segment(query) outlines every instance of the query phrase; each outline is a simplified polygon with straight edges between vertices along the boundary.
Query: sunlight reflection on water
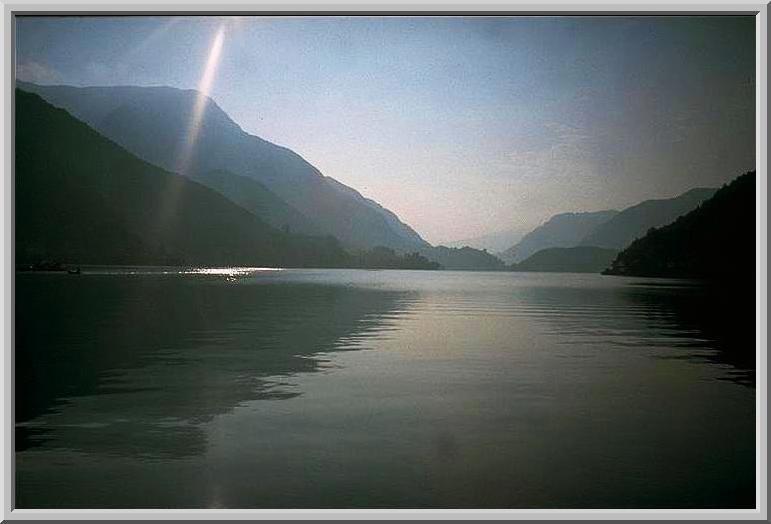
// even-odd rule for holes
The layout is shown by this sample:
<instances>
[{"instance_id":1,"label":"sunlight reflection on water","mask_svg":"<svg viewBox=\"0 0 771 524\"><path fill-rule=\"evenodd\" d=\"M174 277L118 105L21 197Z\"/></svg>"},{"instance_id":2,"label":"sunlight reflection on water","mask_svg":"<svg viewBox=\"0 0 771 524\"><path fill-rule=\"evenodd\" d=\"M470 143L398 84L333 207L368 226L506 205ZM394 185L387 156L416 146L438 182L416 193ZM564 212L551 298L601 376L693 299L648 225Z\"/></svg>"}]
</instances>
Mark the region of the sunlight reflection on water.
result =
<instances>
[{"instance_id":1,"label":"sunlight reflection on water","mask_svg":"<svg viewBox=\"0 0 771 524\"><path fill-rule=\"evenodd\" d=\"M284 271L284 268L264 267L190 267L186 268L178 267L159 267L147 266L119 267L97 266L84 266L82 269L82 274L103 275L193 275L222 276L230 278L248 276L266 272L275 272Z\"/></svg>"},{"instance_id":2,"label":"sunlight reflection on water","mask_svg":"<svg viewBox=\"0 0 771 524\"><path fill-rule=\"evenodd\" d=\"M366 507L675 508L752 507L755 502L755 367L753 302L740 295L721 294L693 283L587 275L221 267L87 267L81 275L16 273L15 419L16 507L188 507L275 508Z\"/></svg>"},{"instance_id":3,"label":"sunlight reflection on water","mask_svg":"<svg viewBox=\"0 0 771 524\"><path fill-rule=\"evenodd\" d=\"M254 267L225 267L223 268L196 268L179 272L179 274L195 274L212 275L233 277L249 275L257 272L274 271L282 271L284 268Z\"/></svg>"}]
</instances>

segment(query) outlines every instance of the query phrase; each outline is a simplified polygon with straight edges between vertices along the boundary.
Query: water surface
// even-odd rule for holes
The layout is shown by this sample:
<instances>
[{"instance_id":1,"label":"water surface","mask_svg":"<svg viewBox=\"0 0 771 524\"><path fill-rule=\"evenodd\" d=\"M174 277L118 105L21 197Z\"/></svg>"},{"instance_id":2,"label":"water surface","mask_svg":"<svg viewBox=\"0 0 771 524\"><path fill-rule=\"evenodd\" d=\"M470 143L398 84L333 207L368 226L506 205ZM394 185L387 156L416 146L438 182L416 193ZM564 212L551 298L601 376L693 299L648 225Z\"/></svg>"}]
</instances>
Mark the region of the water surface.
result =
<instances>
[{"instance_id":1,"label":"water surface","mask_svg":"<svg viewBox=\"0 0 771 524\"><path fill-rule=\"evenodd\" d=\"M327 270L180 270L172 268L87 268L83 274L16 274L16 507L286 508L359 507L662 508L754 507L755 472L754 297L736 290L727 296L696 282L561 274Z\"/></svg>"}]
</instances>

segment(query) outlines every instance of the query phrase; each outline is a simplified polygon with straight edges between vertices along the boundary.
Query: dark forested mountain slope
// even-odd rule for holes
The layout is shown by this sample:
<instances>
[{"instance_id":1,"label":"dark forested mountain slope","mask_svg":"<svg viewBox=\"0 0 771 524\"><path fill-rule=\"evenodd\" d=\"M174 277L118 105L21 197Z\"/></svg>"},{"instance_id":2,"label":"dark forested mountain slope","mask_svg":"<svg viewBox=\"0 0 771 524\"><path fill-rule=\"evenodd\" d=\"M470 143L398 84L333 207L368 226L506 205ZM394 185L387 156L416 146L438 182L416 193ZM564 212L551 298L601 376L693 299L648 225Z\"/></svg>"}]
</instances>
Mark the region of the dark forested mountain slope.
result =
<instances>
[{"instance_id":1,"label":"dark forested mountain slope","mask_svg":"<svg viewBox=\"0 0 771 524\"><path fill-rule=\"evenodd\" d=\"M274 227L287 232L320 235L321 231L308 218L276 196L259 181L222 170L216 170L201 174L194 173L190 178L220 193L235 203L263 219Z\"/></svg>"},{"instance_id":2,"label":"dark forested mountain slope","mask_svg":"<svg viewBox=\"0 0 771 524\"><path fill-rule=\"evenodd\" d=\"M51 260L67 263L269 265L324 266L345 264L349 258L334 239L290 236L274 229L254 215L212 190L189 179L163 170L139 159L61 109L54 108L38 96L16 89L16 144L15 187L16 261L22 264Z\"/></svg>"},{"instance_id":3,"label":"dark forested mountain slope","mask_svg":"<svg viewBox=\"0 0 771 524\"><path fill-rule=\"evenodd\" d=\"M614 260L607 274L667 277L694 277L739 282L755 278L755 171L742 175L719 190L697 208L664 227L651 229L645 236L635 241Z\"/></svg>"},{"instance_id":4,"label":"dark forested mountain slope","mask_svg":"<svg viewBox=\"0 0 771 524\"><path fill-rule=\"evenodd\" d=\"M622 211L604 223L597 226L581 240L580 245L595 246L614 249L622 249L629 245L633 240L642 236L652 227L659 227L667 224L697 207L700 203L709 198L715 193L716 189L712 188L695 188L673 198L643 201Z\"/></svg>"},{"instance_id":5,"label":"dark forested mountain slope","mask_svg":"<svg viewBox=\"0 0 771 524\"><path fill-rule=\"evenodd\" d=\"M385 246L404 251L410 251L429 246L421 237L394 214L356 191L322 174L295 152L246 133L211 99L202 97L198 116L194 110L200 95L197 91L160 87L98 87L42 86L19 82L18 86L38 94L54 105L65 109L135 155L166 170L183 174L216 189L235 186L257 192L254 196L244 196L246 200L264 200L261 209L266 222L283 227L282 219L290 228L310 233L319 232L336 236L347 246L360 248ZM281 202L266 204L267 194L247 187L239 180L227 180L232 176L242 176L259 182ZM286 206L292 207L295 212L287 211ZM313 223L312 231L305 227Z\"/></svg>"},{"instance_id":6,"label":"dark forested mountain slope","mask_svg":"<svg viewBox=\"0 0 771 524\"><path fill-rule=\"evenodd\" d=\"M608 267L619 251L589 246L578 246L569 248L549 248L539 251L520 263L512 265L511 270L518 271L559 272L594 273L599 273Z\"/></svg>"}]
</instances>

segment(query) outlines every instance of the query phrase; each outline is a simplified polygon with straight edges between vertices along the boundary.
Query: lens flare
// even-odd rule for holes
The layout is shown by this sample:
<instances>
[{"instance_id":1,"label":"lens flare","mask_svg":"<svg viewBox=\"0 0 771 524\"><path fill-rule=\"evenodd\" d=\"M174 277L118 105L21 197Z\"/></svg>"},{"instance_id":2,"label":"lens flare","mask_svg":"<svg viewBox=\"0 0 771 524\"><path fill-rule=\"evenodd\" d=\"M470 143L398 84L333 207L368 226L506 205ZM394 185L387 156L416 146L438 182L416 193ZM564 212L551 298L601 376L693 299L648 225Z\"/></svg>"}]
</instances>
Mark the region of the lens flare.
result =
<instances>
[{"instance_id":1,"label":"lens flare","mask_svg":"<svg viewBox=\"0 0 771 524\"><path fill-rule=\"evenodd\" d=\"M220 60L224 40L225 26L223 23L219 28L213 39L204 71L198 86L198 91L194 105L182 153L180 157L177 172L183 175L187 175L200 131L209 96Z\"/></svg>"},{"instance_id":2,"label":"lens flare","mask_svg":"<svg viewBox=\"0 0 771 524\"><path fill-rule=\"evenodd\" d=\"M195 148L200 134L204 115L222 52L226 24L222 23L219 27L212 41L203 73L198 85L198 91L195 95L190 121L187 127L174 170L177 173L184 176L188 175L195 152ZM162 201L156 221L160 229L173 227L178 210L178 203L181 191L184 185L175 177L170 177L162 194Z\"/></svg>"}]
</instances>

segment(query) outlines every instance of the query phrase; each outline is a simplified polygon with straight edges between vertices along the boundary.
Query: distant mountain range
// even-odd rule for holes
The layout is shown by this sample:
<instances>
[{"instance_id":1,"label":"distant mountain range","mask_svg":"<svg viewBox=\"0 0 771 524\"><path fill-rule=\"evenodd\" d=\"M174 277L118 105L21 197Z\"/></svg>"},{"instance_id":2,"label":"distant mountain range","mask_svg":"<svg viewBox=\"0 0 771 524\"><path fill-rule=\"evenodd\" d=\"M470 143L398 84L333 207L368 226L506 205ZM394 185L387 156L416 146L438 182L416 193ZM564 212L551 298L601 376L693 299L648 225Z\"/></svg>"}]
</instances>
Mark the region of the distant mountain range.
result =
<instances>
[{"instance_id":1,"label":"distant mountain range","mask_svg":"<svg viewBox=\"0 0 771 524\"><path fill-rule=\"evenodd\" d=\"M515 245L498 255L501 259L509 263L516 263L524 260L542 249L557 247L575 247L588 234L598 226L606 222L619 213L615 210L606 210L595 212L564 213L555 215L526 235Z\"/></svg>"},{"instance_id":2,"label":"distant mountain range","mask_svg":"<svg viewBox=\"0 0 771 524\"><path fill-rule=\"evenodd\" d=\"M330 177L325 176L294 152L246 133L211 100L195 91L161 87L100 87L40 86L18 81L16 95L16 188L17 260L23 263L47 261L80 263L255 264L328 267L436 268L467 270L504 270L508 262L514 270L588 271L653 228L665 226L710 198L717 190L699 187L674 198L646 201L619 212L614 210L557 214L496 257L484 248L432 246L390 211ZM480 247L518 238L514 229L468 241Z\"/></svg>"},{"instance_id":3,"label":"distant mountain range","mask_svg":"<svg viewBox=\"0 0 771 524\"><path fill-rule=\"evenodd\" d=\"M579 246L568 248L547 248L539 251L521 262L511 265L511 271L559 272L594 273L599 273L608 268L618 252L617 250L586 246Z\"/></svg>"},{"instance_id":4,"label":"distant mountain range","mask_svg":"<svg viewBox=\"0 0 771 524\"><path fill-rule=\"evenodd\" d=\"M544 249L558 247L562 248L581 246L618 250L622 249L638 238L643 236L651 227L660 227L671 222L680 216L692 210L715 193L716 189L710 188L695 188L676 197L665 199L647 200L618 212L613 210L585 213L564 213L553 216L546 222L523 237L520 242L499 254L500 258L509 263L517 263Z\"/></svg>"},{"instance_id":5,"label":"distant mountain range","mask_svg":"<svg viewBox=\"0 0 771 524\"><path fill-rule=\"evenodd\" d=\"M274 227L303 233L333 235L346 247L361 248L383 246L406 252L429 247L428 243L393 213L349 187L323 175L295 152L246 133L212 100L195 91L163 87L93 87L43 86L17 81L18 87L41 96L50 103L66 110L139 158L169 171L185 175L219 192L258 214Z\"/></svg>"},{"instance_id":6,"label":"distant mountain range","mask_svg":"<svg viewBox=\"0 0 771 524\"><path fill-rule=\"evenodd\" d=\"M740 284L755 278L755 183L756 175L754 171L742 175L720 189L698 207L666 226L652 229L621 252L605 274L660 277L692 277L724 280Z\"/></svg>"},{"instance_id":7,"label":"distant mountain range","mask_svg":"<svg viewBox=\"0 0 771 524\"><path fill-rule=\"evenodd\" d=\"M636 239L642 237L651 227L660 227L671 222L694 209L700 204L711 197L718 190L715 188L694 188L674 198L664 199L648 200L624 210L596 227L580 241L580 245L601 247L615 249L623 249Z\"/></svg>"},{"instance_id":8,"label":"distant mountain range","mask_svg":"<svg viewBox=\"0 0 771 524\"><path fill-rule=\"evenodd\" d=\"M283 181L277 186L294 186L297 194L304 194L313 205L313 213L300 212L258 179L222 169L189 169L184 177L138 157L69 113L22 89L16 89L17 156L17 261L24 267L59 267L63 264L218 264L437 269L504 269L501 261L485 251L431 246L387 210L348 187L318 174L296 173L297 166L310 166L287 150L265 143L269 153L286 156L291 182ZM135 105L114 107L116 93L110 88L84 89L95 104L81 104L82 88L36 86L64 105L76 108L88 119L156 161L171 163L170 144L156 147L176 135L173 124L158 115L169 107L158 108L158 94L152 88L147 107ZM230 120L217 113L210 100L207 107L217 115L204 133L233 132ZM163 88L160 98L169 97L171 108L179 104L182 91ZM338 236L351 239L354 234L366 239L365 245L339 243ZM113 88L142 98L144 88ZM182 125L177 112L169 111L177 124ZM287 166L273 165L277 172ZM193 147L192 156L200 156Z\"/></svg>"},{"instance_id":9,"label":"distant mountain range","mask_svg":"<svg viewBox=\"0 0 771 524\"><path fill-rule=\"evenodd\" d=\"M343 247L358 253L356 260L378 260L377 256L361 258L360 251L377 247L386 247L404 255L417 252L448 269L468 269L477 260L480 269L504 266L494 255L475 250L460 250L432 246L393 213L355 190L321 173L293 151L246 133L208 97L200 98L198 91L161 87L96 87L44 86L17 81L19 88L39 95L53 105L64 109L140 159L169 171L179 173L217 192L282 232L318 236L329 235L339 239ZM200 114L196 117L196 104L201 101Z\"/></svg>"},{"instance_id":10,"label":"distant mountain range","mask_svg":"<svg viewBox=\"0 0 771 524\"><path fill-rule=\"evenodd\" d=\"M283 265L324 267L349 265L349 257L335 238L290 235L279 231L215 191L187 178L169 172L143 161L62 110L52 106L38 96L17 89L15 94L16 244L16 262L23 265L49 261L79 264L128 264Z\"/></svg>"},{"instance_id":11,"label":"distant mountain range","mask_svg":"<svg viewBox=\"0 0 771 524\"><path fill-rule=\"evenodd\" d=\"M505 264L497 257L485 251L474 249L469 247L459 248L451 248L444 246L438 246L434 247L429 247L418 250L421 255L440 264L444 269L455 270L479 270L496 271L505 269Z\"/></svg>"},{"instance_id":12,"label":"distant mountain range","mask_svg":"<svg viewBox=\"0 0 771 524\"><path fill-rule=\"evenodd\" d=\"M504 251L521 240L523 236L527 233L527 229L521 228L513 228L507 230L471 238L442 243L448 247L460 248L465 247L469 247L481 250L486 250L492 253L499 253Z\"/></svg>"}]
</instances>

